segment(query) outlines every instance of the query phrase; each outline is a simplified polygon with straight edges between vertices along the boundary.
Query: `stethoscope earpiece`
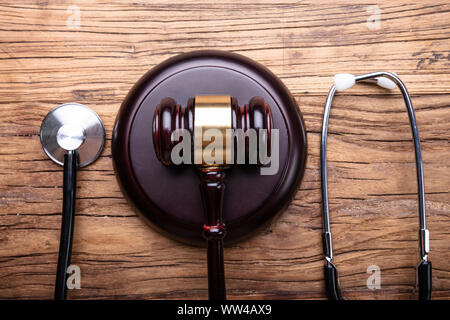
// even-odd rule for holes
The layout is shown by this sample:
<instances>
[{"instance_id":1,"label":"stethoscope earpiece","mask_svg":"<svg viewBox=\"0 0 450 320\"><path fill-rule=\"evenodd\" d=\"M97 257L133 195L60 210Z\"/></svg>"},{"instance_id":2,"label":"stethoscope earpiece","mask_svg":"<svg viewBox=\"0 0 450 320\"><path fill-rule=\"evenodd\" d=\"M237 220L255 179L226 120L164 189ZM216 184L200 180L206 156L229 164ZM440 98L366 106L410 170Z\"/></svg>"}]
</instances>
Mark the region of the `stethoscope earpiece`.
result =
<instances>
[{"instance_id":1,"label":"stethoscope earpiece","mask_svg":"<svg viewBox=\"0 0 450 320\"><path fill-rule=\"evenodd\" d=\"M334 82L334 86L336 89L336 91L343 91L351 87L355 84L357 79L354 75L345 73L337 74L333 77ZM374 77L366 80L376 83L379 86L386 89L393 90L397 87L396 83L384 75L379 77Z\"/></svg>"},{"instance_id":2,"label":"stethoscope earpiece","mask_svg":"<svg viewBox=\"0 0 450 320\"><path fill-rule=\"evenodd\" d=\"M55 162L64 167L63 184L63 198L62 219L59 251L54 296L55 300L62 300L66 298L66 291L67 269L70 264L74 224L76 191L76 178L77 168L84 167L95 161L100 155L104 145L105 137L105 130L102 122L98 115L92 110L86 106L76 103L66 103L55 108L49 112L43 121L40 130L40 137L42 146L46 154Z\"/></svg>"},{"instance_id":3,"label":"stethoscope earpiece","mask_svg":"<svg viewBox=\"0 0 450 320\"><path fill-rule=\"evenodd\" d=\"M419 212L419 236L420 262L417 268L417 276L419 288L419 300L429 300L431 296L432 285L431 284L432 279L431 274L432 270L431 263L428 259L429 247L429 232L426 226L425 198L422 159L419 136L414 112L411 100L406 87L396 74L388 72L375 72L358 76L344 73L335 75L334 80L334 84L331 88L326 101L322 129L320 158L321 170L321 184L324 224L322 237L323 241L323 248L325 260L325 271L324 273L327 293L330 299L340 299L337 268L333 264L332 236L330 228L327 180L326 153L326 147L328 127L328 123L332 101L336 92L345 90L353 86L356 82L363 81L371 82L386 89L392 90L398 87L402 93L408 113L414 142L418 188Z\"/></svg>"}]
</instances>

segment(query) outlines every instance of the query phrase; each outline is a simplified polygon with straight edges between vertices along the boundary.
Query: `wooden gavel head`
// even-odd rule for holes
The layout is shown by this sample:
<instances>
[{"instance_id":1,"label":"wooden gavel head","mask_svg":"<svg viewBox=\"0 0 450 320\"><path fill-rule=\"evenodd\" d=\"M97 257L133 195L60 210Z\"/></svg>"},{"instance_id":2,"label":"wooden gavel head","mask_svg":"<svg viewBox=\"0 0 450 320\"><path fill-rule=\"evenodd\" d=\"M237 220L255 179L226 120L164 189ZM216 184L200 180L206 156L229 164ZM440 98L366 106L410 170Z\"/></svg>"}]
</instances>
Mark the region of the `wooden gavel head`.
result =
<instances>
[{"instance_id":1,"label":"wooden gavel head","mask_svg":"<svg viewBox=\"0 0 450 320\"><path fill-rule=\"evenodd\" d=\"M183 129L187 131L191 140L191 162L200 167L216 166L227 166L231 163L243 163L238 160L240 151L246 164L255 162L251 160L256 158L256 164L261 164L259 155L263 150L265 155L270 156L271 142L272 116L268 105L263 98L257 96L252 98L249 103L240 107L236 98L228 96L197 96L193 98L189 98L186 107L183 107L170 97L162 99L155 111L153 122L153 139L156 156L164 164L168 166L175 164L172 158L172 150L179 141L173 138L173 134L176 130ZM203 150L210 141L204 141L203 133L210 129L221 136L223 140L221 144L222 149L214 152L221 152L218 158L224 160L220 163L205 163L203 157Z\"/></svg>"}]
</instances>

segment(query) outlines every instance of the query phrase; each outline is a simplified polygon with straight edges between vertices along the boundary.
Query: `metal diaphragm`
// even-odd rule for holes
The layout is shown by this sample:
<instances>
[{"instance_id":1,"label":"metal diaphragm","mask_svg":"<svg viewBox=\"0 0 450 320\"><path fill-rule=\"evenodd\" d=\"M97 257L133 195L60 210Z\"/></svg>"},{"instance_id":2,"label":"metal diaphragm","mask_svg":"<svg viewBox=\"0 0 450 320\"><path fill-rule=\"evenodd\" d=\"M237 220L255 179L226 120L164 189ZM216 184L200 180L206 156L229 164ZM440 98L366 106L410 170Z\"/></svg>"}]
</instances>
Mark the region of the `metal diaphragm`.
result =
<instances>
[{"instance_id":1,"label":"metal diaphragm","mask_svg":"<svg viewBox=\"0 0 450 320\"><path fill-rule=\"evenodd\" d=\"M75 103L65 103L51 110L47 115L43 121L40 130L40 138L42 146L46 154L55 162L62 166L64 162L64 156L68 150L77 150L79 157L79 167L84 167L95 161L100 155L104 145L105 139L105 130L102 122L98 115L90 108L81 104Z\"/></svg>"}]
</instances>

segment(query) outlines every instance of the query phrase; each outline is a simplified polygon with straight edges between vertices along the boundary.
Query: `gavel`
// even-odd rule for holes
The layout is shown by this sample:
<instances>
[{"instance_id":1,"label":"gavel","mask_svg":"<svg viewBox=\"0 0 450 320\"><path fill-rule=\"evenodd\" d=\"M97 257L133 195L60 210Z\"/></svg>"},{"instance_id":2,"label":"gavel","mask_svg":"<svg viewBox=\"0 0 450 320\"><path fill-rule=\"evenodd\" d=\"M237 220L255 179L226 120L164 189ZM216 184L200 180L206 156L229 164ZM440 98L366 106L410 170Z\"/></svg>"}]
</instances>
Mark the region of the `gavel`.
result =
<instances>
[{"instance_id":1,"label":"gavel","mask_svg":"<svg viewBox=\"0 0 450 320\"><path fill-rule=\"evenodd\" d=\"M156 108L153 120L153 141L157 159L167 166L186 165L193 164L199 173L201 198L206 218L202 233L207 242L208 280L209 300L225 300L226 296L223 251L223 240L226 235L226 227L222 215L222 208L225 186L225 170L234 164L255 165L262 165L266 163L257 154L271 155L271 140L272 118L269 106L262 97L253 97L248 104L240 107L236 98L225 95L196 96L188 100L185 108L171 98L164 98ZM209 133L214 133L214 142L218 142L219 147L211 151L209 147L209 141L204 141L204 136L211 138ZM176 145L183 142L189 147L181 151L184 162L179 161L180 154L174 154ZM180 130L184 133L182 137L189 140L177 141L176 136L180 137ZM186 150L191 150L190 154L186 154ZM242 135L234 134L240 131ZM265 134L253 134L256 132ZM256 137L256 141L251 140Z\"/></svg>"}]
</instances>

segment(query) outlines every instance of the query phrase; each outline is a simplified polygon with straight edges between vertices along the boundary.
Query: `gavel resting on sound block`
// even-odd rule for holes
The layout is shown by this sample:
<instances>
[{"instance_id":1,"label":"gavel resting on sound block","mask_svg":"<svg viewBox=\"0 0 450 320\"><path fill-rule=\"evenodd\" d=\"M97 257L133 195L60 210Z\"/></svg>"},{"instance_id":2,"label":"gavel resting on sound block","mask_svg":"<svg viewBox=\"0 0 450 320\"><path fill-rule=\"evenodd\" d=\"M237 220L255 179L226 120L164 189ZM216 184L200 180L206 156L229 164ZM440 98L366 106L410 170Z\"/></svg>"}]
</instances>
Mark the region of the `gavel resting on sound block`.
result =
<instances>
[{"instance_id":1,"label":"gavel resting on sound block","mask_svg":"<svg viewBox=\"0 0 450 320\"><path fill-rule=\"evenodd\" d=\"M224 95L215 96L198 96L188 99L186 108L176 103L173 98L164 98L156 108L153 120L153 140L157 158L166 166L183 165L194 165L199 173L201 197L206 218L202 234L207 241L208 279L209 295L210 300L225 300L226 296L223 254L223 240L226 235L226 227L222 217L222 207L225 185L225 170L233 165L263 165L270 155L271 149L271 141L272 118L269 106L262 97L253 97L248 104L240 107L236 98Z\"/></svg>"}]
</instances>

